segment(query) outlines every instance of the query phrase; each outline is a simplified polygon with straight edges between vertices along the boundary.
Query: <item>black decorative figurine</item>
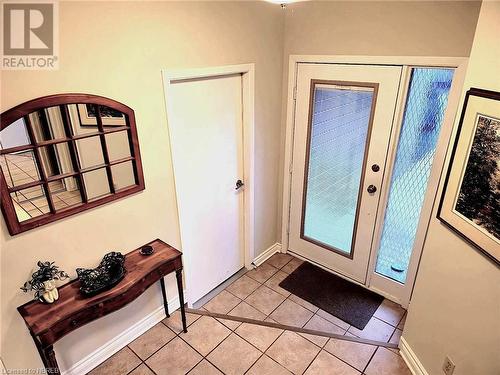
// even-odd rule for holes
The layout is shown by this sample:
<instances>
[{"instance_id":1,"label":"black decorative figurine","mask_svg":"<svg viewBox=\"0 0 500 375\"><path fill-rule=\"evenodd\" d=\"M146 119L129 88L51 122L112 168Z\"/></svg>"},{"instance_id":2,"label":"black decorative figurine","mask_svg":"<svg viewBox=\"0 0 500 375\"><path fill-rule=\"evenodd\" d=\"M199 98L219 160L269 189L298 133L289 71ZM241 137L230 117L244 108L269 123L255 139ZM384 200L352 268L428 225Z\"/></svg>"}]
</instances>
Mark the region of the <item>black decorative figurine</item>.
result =
<instances>
[{"instance_id":1,"label":"black decorative figurine","mask_svg":"<svg viewBox=\"0 0 500 375\"><path fill-rule=\"evenodd\" d=\"M115 285L125 276L126 272L124 265L125 257L119 252L110 252L104 256L98 267L91 269L77 268L76 271L80 280L80 291L84 296L89 297L111 288Z\"/></svg>"}]
</instances>

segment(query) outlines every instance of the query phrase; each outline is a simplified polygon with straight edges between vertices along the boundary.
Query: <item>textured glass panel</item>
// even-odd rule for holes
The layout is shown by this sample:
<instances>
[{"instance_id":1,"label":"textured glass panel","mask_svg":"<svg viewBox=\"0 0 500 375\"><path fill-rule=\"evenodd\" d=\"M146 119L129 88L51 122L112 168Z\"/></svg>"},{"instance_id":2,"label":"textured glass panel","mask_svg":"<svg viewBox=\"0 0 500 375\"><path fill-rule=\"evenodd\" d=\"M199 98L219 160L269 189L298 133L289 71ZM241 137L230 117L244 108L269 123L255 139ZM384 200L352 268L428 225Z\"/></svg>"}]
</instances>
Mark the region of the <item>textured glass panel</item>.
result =
<instances>
[{"instance_id":1,"label":"textured glass panel","mask_svg":"<svg viewBox=\"0 0 500 375\"><path fill-rule=\"evenodd\" d=\"M365 148L369 125L374 89L370 88L349 86L315 85L309 151L309 157L303 237L323 244L350 255L351 250Z\"/></svg>"},{"instance_id":2,"label":"textured glass panel","mask_svg":"<svg viewBox=\"0 0 500 375\"><path fill-rule=\"evenodd\" d=\"M453 75L453 69L415 68L412 74L403 121L398 143L395 163L392 176L382 235L376 267L376 272L402 283L406 280L407 270L412 252L417 228L423 202L434 157L436 144L443 120Z\"/></svg>"}]
</instances>

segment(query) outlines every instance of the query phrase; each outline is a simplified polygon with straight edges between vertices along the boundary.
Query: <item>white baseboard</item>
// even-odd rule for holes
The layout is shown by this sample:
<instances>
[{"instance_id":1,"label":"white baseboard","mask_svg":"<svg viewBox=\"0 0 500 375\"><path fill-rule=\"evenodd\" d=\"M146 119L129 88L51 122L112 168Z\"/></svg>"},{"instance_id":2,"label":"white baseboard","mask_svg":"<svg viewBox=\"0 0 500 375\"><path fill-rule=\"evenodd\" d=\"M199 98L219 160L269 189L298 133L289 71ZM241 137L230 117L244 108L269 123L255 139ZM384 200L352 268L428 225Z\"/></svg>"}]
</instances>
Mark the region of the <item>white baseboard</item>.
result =
<instances>
[{"instance_id":1,"label":"white baseboard","mask_svg":"<svg viewBox=\"0 0 500 375\"><path fill-rule=\"evenodd\" d=\"M275 243L256 257L252 263L253 265L258 266L260 265L276 253L281 251L281 244L279 243Z\"/></svg>"},{"instance_id":2,"label":"white baseboard","mask_svg":"<svg viewBox=\"0 0 500 375\"><path fill-rule=\"evenodd\" d=\"M417 375L429 375L420 361L409 345L403 337L401 336L399 346L401 355L404 360L412 373L412 374Z\"/></svg>"},{"instance_id":3,"label":"white baseboard","mask_svg":"<svg viewBox=\"0 0 500 375\"><path fill-rule=\"evenodd\" d=\"M79 375L86 374L124 347L165 318L164 306L162 304L149 314L132 326L117 336L113 338L65 371L62 372L63 375ZM169 311L172 312L180 307L179 298L177 296L168 300Z\"/></svg>"}]
</instances>

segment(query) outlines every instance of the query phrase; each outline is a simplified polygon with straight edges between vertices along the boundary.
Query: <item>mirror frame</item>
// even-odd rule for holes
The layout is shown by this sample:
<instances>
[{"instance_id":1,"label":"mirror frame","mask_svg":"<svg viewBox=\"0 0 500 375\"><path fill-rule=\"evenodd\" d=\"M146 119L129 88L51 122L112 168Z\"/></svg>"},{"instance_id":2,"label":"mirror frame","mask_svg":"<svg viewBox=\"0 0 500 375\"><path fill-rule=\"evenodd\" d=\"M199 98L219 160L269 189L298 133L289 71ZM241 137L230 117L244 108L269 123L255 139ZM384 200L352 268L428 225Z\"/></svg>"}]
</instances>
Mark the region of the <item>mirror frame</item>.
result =
<instances>
[{"instance_id":1,"label":"mirror frame","mask_svg":"<svg viewBox=\"0 0 500 375\"><path fill-rule=\"evenodd\" d=\"M111 166L130 161L132 162L136 185L115 190L112 181L108 181L110 188L110 195L87 202L82 193L82 203L77 206L71 207L58 212L51 212L20 222L17 216L10 194L13 188L9 188L2 169L0 167L0 190L1 208L9 233L14 235L55 221L110 202L138 192L144 190L145 186L134 112L131 108L115 100L98 95L75 93L66 93L46 96L27 101L4 112L0 115L0 132L20 118L27 117L30 113L50 107L74 104L93 104L108 107L124 113L127 125L104 130L101 117L98 110L96 116L98 131L82 135L68 135L70 130L66 129L66 137L61 139L37 142L33 134L29 135L31 143L27 145L5 149L15 153L12 149L33 150L35 154L35 159L40 146L44 146L63 143L75 144L76 140L93 136L99 136L105 160L104 165L99 166L108 170L108 179L111 178ZM109 161L105 139L105 134L127 130L131 156L113 163ZM48 187L50 181L47 177L41 176L41 183L37 183L36 186L43 186L49 206L53 208L50 203L51 199ZM82 167L74 170L71 176L82 178ZM7 154L4 150L0 150L0 155ZM37 160L38 169L43 168ZM80 190L85 189L80 183ZM27 128L31 126L26 124Z\"/></svg>"}]
</instances>

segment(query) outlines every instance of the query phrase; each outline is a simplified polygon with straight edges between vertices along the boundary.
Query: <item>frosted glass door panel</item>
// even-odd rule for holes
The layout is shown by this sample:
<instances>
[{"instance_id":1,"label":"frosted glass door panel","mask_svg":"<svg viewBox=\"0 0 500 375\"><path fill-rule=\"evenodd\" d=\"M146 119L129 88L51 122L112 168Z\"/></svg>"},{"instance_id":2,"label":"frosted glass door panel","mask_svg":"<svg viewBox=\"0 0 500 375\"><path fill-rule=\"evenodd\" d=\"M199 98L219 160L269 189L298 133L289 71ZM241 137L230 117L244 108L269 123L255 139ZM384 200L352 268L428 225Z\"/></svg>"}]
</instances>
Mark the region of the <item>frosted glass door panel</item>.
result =
<instances>
[{"instance_id":1,"label":"frosted glass door panel","mask_svg":"<svg viewBox=\"0 0 500 375\"><path fill-rule=\"evenodd\" d=\"M376 272L401 283L405 283L407 271L413 249L414 242L434 157L436 145L448 100L454 70L441 68L414 68L412 73L403 120L400 133L392 176L382 235L377 259Z\"/></svg>"},{"instance_id":2,"label":"frosted glass door panel","mask_svg":"<svg viewBox=\"0 0 500 375\"><path fill-rule=\"evenodd\" d=\"M315 84L313 93L308 145L308 159L306 165L306 181L302 235L304 239L347 255L351 254L356 226L356 221L365 154L370 127L375 95L375 87L370 87L330 84Z\"/></svg>"}]
</instances>

